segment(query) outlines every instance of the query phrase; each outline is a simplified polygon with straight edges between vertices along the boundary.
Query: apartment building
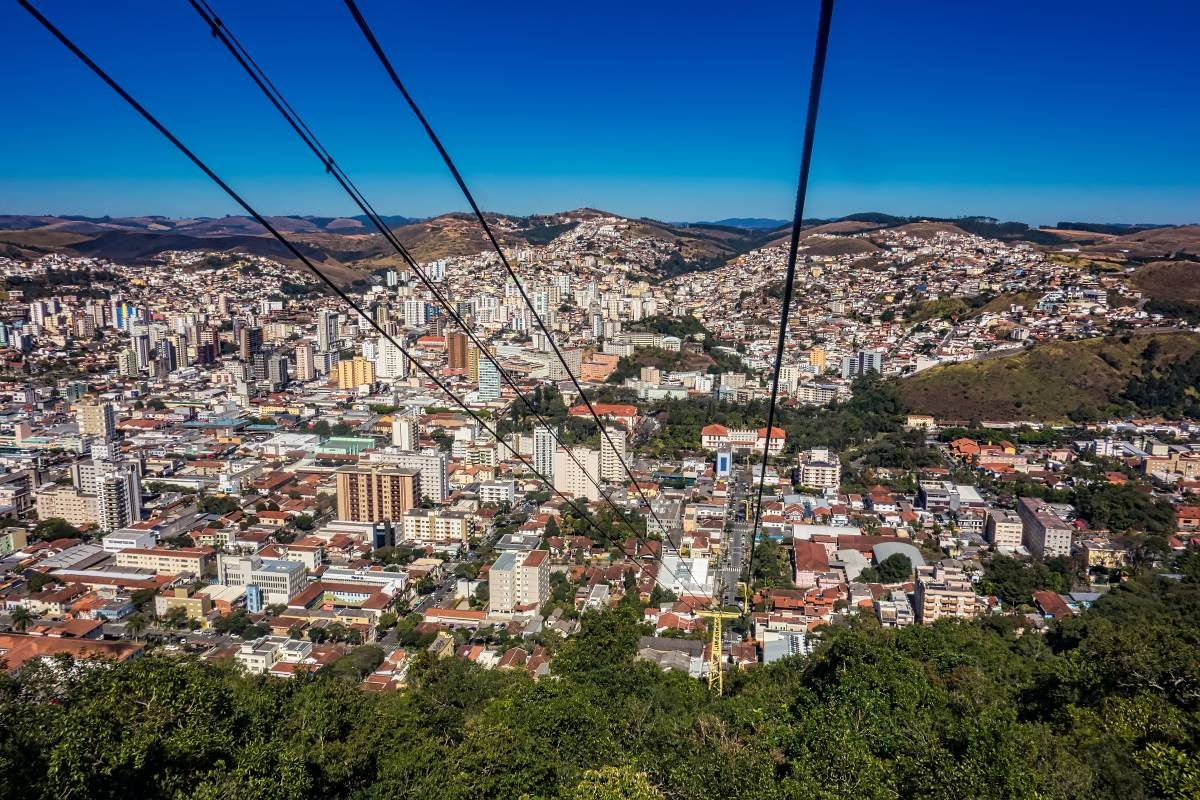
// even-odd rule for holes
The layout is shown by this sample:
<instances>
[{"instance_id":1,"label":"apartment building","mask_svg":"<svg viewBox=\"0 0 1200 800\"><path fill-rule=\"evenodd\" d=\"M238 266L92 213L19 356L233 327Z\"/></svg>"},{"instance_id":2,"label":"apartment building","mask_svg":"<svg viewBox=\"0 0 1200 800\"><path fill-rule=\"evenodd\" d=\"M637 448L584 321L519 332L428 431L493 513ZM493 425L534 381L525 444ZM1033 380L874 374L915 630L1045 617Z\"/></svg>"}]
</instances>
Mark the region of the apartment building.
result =
<instances>
[{"instance_id":1,"label":"apartment building","mask_svg":"<svg viewBox=\"0 0 1200 800\"><path fill-rule=\"evenodd\" d=\"M1073 530L1071 525L1049 504L1038 498L1019 498L1017 511L1023 525L1023 542L1035 556L1045 559L1070 555Z\"/></svg>"},{"instance_id":2,"label":"apartment building","mask_svg":"<svg viewBox=\"0 0 1200 800\"><path fill-rule=\"evenodd\" d=\"M479 500L484 503L513 503L516 498L516 492L515 481L509 480L494 480L480 483L478 492Z\"/></svg>"},{"instance_id":3,"label":"apartment building","mask_svg":"<svg viewBox=\"0 0 1200 800\"><path fill-rule=\"evenodd\" d=\"M802 453L798 467L799 485L816 489L836 488L840 485L841 465L836 454L825 448L813 448Z\"/></svg>"},{"instance_id":4,"label":"apartment building","mask_svg":"<svg viewBox=\"0 0 1200 800\"><path fill-rule=\"evenodd\" d=\"M77 528L84 529L97 525L98 521L96 495L86 494L71 486L51 484L38 490L35 497L36 514L39 520L54 518L60 518Z\"/></svg>"},{"instance_id":5,"label":"apartment building","mask_svg":"<svg viewBox=\"0 0 1200 800\"><path fill-rule=\"evenodd\" d=\"M602 480L610 482L618 482L626 480L627 440L627 435L624 428L616 426L605 426L605 435L601 434L600 443L600 474Z\"/></svg>"},{"instance_id":6,"label":"apartment building","mask_svg":"<svg viewBox=\"0 0 1200 800\"><path fill-rule=\"evenodd\" d=\"M402 469L417 470L420 474L420 496L436 503L442 503L449 495L449 455L437 448L431 448L418 452L406 451L393 447L369 453L367 464L376 465L386 465Z\"/></svg>"},{"instance_id":7,"label":"apartment building","mask_svg":"<svg viewBox=\"0 0 1200 800\"><path fill-rule=\"evenodd\" d=\"M415 507L420 496L421 475L417 470L369 465L340 467L336 472L337 512L339 520L358 522L397 521L407 511Z\"/></svg>"},{"instance_id":8,"label":"apartment building","mask_svg":"<svg viewBox=\"0 0 1200 800\"><path fill-rule=\"evenodd\" d=\"M115 555L115 564L120 567L153 570L156 574L165 575L191 574L200 577L208 574L212 565L211 560L214 552L212 548L204 547L197 547L174 549L154 547L150 548L141 548L132 547L119 550Z\"/></svg>"},{"instance_id":9,"label":"apartment building","mask_svg":"<svg viewBox=\"0 0 1200 800\"><path fill-rule=\"evenodd\" d=\"M1023 541L1023 522L1017 513L1003 509L993 509L988 512L988 518L986 524L986 538L996 548L1012 550L1020 547Z\"/></svg>"},{"instance_id":10,"label":"apartment building","mask_svg":"<svg viewBox=\"0 0 1200 800\"><path fill-rule=\"evenodd\" d=\"M540 608L549 599L549 552L540 550L528 551L504 551L489 570L489 586L490 607L493 612L504 614Z\"/></svg>"},{"instance_id":11,"label":"apartment building","mask_svg":"<svg viewBox=\"0 0 1200 800\"><path fill-rule=\"evenodd\" d=\"M106 442L111 441L115 438L116 428L116 421L114 408L111 403L102 402L91 404L80 404L77 409L77 421L80 434L84 436L91 436L99 438Z\"/></svg>"},{"instance_id":12,"label":"apartment building","mask_svg":"<svg viewBox=\"0 0 1200 800\"><path fill-rule=\"evenodd\" d=\"M165 617L173 608L182 608L188 619L204 624L213 607L212 597L202 592L189 593L188 587L176 587L155 595L155 614L160 617Z\"/></svg>"},{"instance_id":13,"label":"apartment building","mask_svg":"<svg viewBox=\"0 0 1200 800\"><path fill-rule=\"evenodd\" d=\"M413 509L402 515L402 539L407 543L428 543L436 545L467 544L474 532L473 516L465 512L439 511L420 509Z\"/></svg>"},{"instance_id":14,"label":"apartment building","mask_svg":"<svg viewBox=\"0 0 1200 800\"><path fill-rule=\"evenodd\" d=\"M352 390L362 386L369 386L375 382L375 366L373 362L360 356L356 356L352 359L339 361L337 365L337 374L339 389L344 390Z\"/></svg>"},{"instance_id":15,"label":"apartment building","mask_svg":"<svg viewBox=\"0 0 1200 800\"><path fill-rule=\"evenodd\" d=\"M599 451L583 447L574 447L569 450L559 447L554 454L553 486L556 491L567 493L577 498L585 498L589 501L598 501L601 497L599 486L601 462Z\"/></svg>"},{"instance_id":16,"label":"apartment building","mask_svg":"<svg viewBox=\"0 0 1200 800\"><path fill-rule=\"evenodd\" d=\"M917 567L915 601L915 609L918 623L928 624L945 617L965 619L973 619L983 611L982 602L975 592L969 578L959 568L934 565Z\"/></svg>"}]
</instances>

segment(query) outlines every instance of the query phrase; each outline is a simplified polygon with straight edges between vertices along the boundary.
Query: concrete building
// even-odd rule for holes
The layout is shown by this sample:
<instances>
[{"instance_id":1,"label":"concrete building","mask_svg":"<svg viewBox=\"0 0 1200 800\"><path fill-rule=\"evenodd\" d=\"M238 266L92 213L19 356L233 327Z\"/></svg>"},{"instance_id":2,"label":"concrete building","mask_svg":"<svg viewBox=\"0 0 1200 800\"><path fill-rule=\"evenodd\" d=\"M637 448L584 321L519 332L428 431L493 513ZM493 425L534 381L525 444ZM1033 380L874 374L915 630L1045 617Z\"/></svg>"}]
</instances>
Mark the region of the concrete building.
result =
<instances>
[{"instance_id":1,"label":"concrete building","mask_svg":"<svg viewBox=\"0 0 1200 800\"><path fill-rule=\"evenodd\" d=\"M436 545L467 544L474 532L473 516L465 512L413 509L404 513L401 522L401 533L403 541L407 543L427 543Z\"/></svg>"},{"instance_id":2,"label":"concrete building","mask_svg":"<svg viewBox=\"0 0 1200 800\"><path fill-rule=\"evenodd\" d=\"M394 416L392 422L392 445L406 451L414 451L418 449L420 432L418 419L411 417Z\"/></svg>"},{"instance_id":3,"label":"concrete building","mask_svg":"<svg viewBox=\"0 0 1200 800\"><path fill-rule=\"evenodd\" d=\"M302 341L297 344L294 353L296 366L295 375L297 382L308 382L316 379L316 372L313 345L307 341Z\"/></svg>"},{"instance_id":4,"label":"concrete building","mask_svg":"<svg viewBox=\"0 0 1200 800\"><path fill-rule=\"evenodd\" d=\"M152 548L125 548L115 553L115 564L120 567L151 570L160 575L192 574L199 578L209 573L213 549L206 547L197 547L173 549L154 547Z\"/></svg>"},{"instance_id":5,"label":"concrete building","mask_svg":"<svg viewBox=\"0 0 1200 800\"><path fill-rule=\"evenodd\" d=\"M449 495L449 455L437 448L431 448L418 452L400 450L396 448L388 448L383 450L371 452L366 465L386 465L402 469L415 470L420 474L420 497L441 504Z\"/></svg>"},{"instance_id":6,"label":"concrete building","mask_svg":"<svg viewBox=\"0 0 1200 800\"><path fill-rule=\"evenodd\" d=\"M975 592L969 578L958 568L935 565L917 567L915 606L917 621L924 625L945 617L973 619L983 611L983 604Z\"/></svg>"},{"instance_id":7,"label":"concrete building","mask_svg":"<svg viewBox=\"0 0 1200 800\"><path fill-rule=\"evenodd\" d=\"M285 604L307 586L306 570L302 562L277 559L264 559L256 555L246 556L236 556L222 553L217 556L217 580L224 586L245 588L247 610L257 612L269 604Z\"/></svg>"},{"instance_id":8,"label":"concrete building","mask_svg":"<svg viewBox=\"0 0 1200 800\"><path fill-rule=\"evenodd\" d=\"M375 465L341 467L336 471L337 511L339 520L358 522L398 521L404 513L417 505L420 494L421 475L417 470Z\"/></svg>"},{"instance_id":9,"label":"concrete building","mask_svg":"<svg viewBox=\"0 0 1200 800\"><path fill-rule=\"evenodd\" d=\"M468 354L470 345L468 336L462 332L452 331L445 334L448 369L465 371L468 369Z\"/></svg>"},{"instance_id":10,"label":"concrete building","mask_svg":"<svg viewBox=\"0 0 1200 800\"><path fill-rule=\"evenodd\" d=\"M836 454L825 448L813 448L801 454L798 470L799 485L819 489L832 488L836 489L840 484L841 465Z\"/></svg>"},{"instance_id":11,"label":"concrete building","mask_svg":"<svg viewBox=\"0 0 1200 800\"><path fill-rule=\"evenodd\" d=\"M600 451L582 447L572 447L569 451L561 447L555 450L553 484L555 491L567 493L577 498L583 498L589 501L597 501L602 498L598 484L600 479Z\"/></svg>"},{"instance_id":12,"label":"concrete building","mask_svg":"<svg viewBox=\"0 0 1200 800\"><path fill-rule=\"evenodd\" d=\"M991 509L988 514L986 525L986 538L995 548L1012 550L1021 546L1023 541L1023 522L1017 513L1002 509Z\"/></svg>"},{"instance_id":13,"label":"concrete building","mask_svg":"<svg viewBox=\"0 0 1200 800\"><path fill-rule=\"evenodd\" d=\"M54 518L60 518L77 528L84 529L98 524L96 495L86 494L73 487L51 484L38 490L35 496L36 513L39 520Z\"/></svg>"},{"instance_id":14,"label":"concrete building","mask_svg":"<svg viewBox=\"0 0 1200 800\"><path fill-rule=\"evenodd\" d=\"M1039 498L1019 498L1017 511L1023 525L1023 542L1035 556L1046 559L1070 555L1073 529L1069 523L1057 514L1051 506Z\"/></svg>"},{"instance_id":15,"label":"concrete building","mask_svg":"<svg viewBox=\"0 0 1200 800\"><path fill-rule=\"evenodd\" d=\"M360 356L356 356L352 359L339 361L337 365L337 374L339 390L352 390L362 386L369 386L375 383L375 367L374 363Z\"/></svg>"},{"instance_id":16,"label":"concrete building","mask_svg":"<svg viewBox=\"0 0 1200 800\"><path fill-rule=\"evenodd\" d=\"M112 441L116 434L116 424L115 411L113 405L107 402L80 404L77 408L77 421L80 435L91 436L101 439L106 442Z\"/></svg>"},{"instance_id":17,"label":"concrete building","mask_svg":"<svg viewBox=\"0 0 1200 800\"><path fill-rule=\"evenodd\" d=\"M380 341L376 363L375 376L381 380L402 380L407 379L410 373L409 359L401 350L400 346L385 338Z\"/></svg>"},{"instance_id":18,"label":"concrete building","mask_svg":"<svg viewBox=\"0 0 1200 800\"><path fill-rule=\"evenodd\" d=\"M841 377L847 379L860 376L870 372L882 372L883 360L883 353L875 350L860 350L853 354L843 357L841 364Z\"/></svg>"},{"instance_id":19,"label":"concrete building","mask_svg":"<svg viewBox=\"0 0 1200 800\"><path fill-rule=\"evenodd\" d=\"M608 435L601 434L600 463L600 474L602 480L612 482L621 482L626 479L627 435L624 428L617 426L606 426L604 432Z\"/></svg>"},{"instance_id":20,"label":"concrete building","mask_svg":"<svg viewBox=\"0 0 1200 800\"><path fill-rule=\"evenodd\" d=\"M173 608L182 608L187 618L204 624L213 607L212 597L201 592L190 593L187 587L175 587L155 596L155 614L160 617L165 617Z\"/></svg>"},{"instance_id":21,"label":"concrete building","mask_svg":"<svg viewBox=\"0 0 1200 800\"><path fill-rule=\"evenodd\" d=\"M504 551L492 566L488 574L490 607L493 612L505 614L521 611L537 611L549 598L549 552L540 550L528 551Z\"/></svg>"},{"instance_id":22,"label":"concrete building","mask_svg":"<svg viewBox=\"0 0 1200 800\"><path fill-rule=\"evenodd\" d=\"M478 398L482 401L498 400L501 395L501 378L499 368L489 359L479 359L477 370L478 374Z\"/></svg>"},{"instance_id":23,"label":"concrete building","mask_svg":"<svg viewBox=\"0 0 1200 800\"><path fill-rule=\"evenodd\" d=\"M547 426L537 425L533 431L533 467L545 478L552 479L554 474L554 458L557 447L558 431Z\"/></svg>"}]
</instances>

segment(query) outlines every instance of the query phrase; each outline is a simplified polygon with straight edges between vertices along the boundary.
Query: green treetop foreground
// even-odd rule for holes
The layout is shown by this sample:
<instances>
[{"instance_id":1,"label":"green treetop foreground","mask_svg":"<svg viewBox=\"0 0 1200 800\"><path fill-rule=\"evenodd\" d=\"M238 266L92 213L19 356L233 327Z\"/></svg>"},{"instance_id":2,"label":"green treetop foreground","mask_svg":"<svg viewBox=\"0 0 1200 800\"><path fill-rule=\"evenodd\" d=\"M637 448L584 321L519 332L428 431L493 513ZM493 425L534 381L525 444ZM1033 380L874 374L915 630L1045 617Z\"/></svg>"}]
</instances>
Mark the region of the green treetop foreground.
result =
<instances>
[{"instance_id":1,"label":"green treetop foreground","mask_svg":"<svg viewBox=\"0 0 1200 800\"><path fill-rule=\"evenodd\" d=\"M712 697L700 682L633 659L640 630L635 614L621 610L586 617L583 632L561 645L554 662L557 677L536 682L519 672L487 671L452 658L434 662L424 653L414 657L409 691L373 695L358 688L358 670L341 670L288 681L240 675L230 667L154 655L113 668L33 667L14 679L0 679L0 796L31 798L435 798L866 798L1109 798L1123 800L1200 798L1200 552L1179 563L1183 579L1145 573L1108 594L1091 611L1054 625L1046 634L1017 633L1004 618L886 631L865 623L830 630L815 655L728 675L725 698Z\"/></svg>"}]
</instances>

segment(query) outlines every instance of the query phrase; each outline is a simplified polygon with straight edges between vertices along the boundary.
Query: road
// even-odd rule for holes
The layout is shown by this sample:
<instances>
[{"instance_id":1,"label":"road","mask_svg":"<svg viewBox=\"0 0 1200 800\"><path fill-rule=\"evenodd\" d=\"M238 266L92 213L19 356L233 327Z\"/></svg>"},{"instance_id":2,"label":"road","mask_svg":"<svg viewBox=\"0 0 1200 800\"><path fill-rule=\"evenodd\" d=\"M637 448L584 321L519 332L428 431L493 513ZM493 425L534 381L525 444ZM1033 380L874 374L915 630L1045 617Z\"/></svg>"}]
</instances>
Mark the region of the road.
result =
<instances>
[{"instance_id":1,"label":"road","mask_svg":"<svg viewBox=\"0 0 1200 800\"><path fill-rule=\"evenodd\" d=\"M719 570L719 574L723 585L723 602L728 605L739 605L737 585L744 567L745 554L751 526L745 519L745 503L751 483L750 466L734 468L729 479L729 513L726 526L726 545Z\"/></svg>"}]
</instances>

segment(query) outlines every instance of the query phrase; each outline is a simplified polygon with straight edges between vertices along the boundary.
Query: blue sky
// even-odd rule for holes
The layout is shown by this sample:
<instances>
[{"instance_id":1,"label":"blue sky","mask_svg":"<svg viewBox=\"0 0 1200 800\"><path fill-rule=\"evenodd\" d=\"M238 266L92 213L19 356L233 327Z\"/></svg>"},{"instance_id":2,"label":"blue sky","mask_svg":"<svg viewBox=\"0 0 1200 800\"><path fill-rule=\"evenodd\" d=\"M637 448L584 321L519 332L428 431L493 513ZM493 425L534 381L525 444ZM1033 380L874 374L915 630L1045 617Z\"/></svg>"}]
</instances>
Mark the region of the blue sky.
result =
<instances>
[{"instance_id":1,"label":"blue sky","mask_svg":"<svg viewBox=\"0 0 1200 800\"><path fill-rule=\"evenodd\" d=\"M1041 224L1061 220L1200 223L1199 63L1194 54L1200 3L1079 1L988 3L839 0L835 13L807 215L831 216L866 210L935 215L983 214ZM676 221L748 216L789 217L794 194L817 8L815 0L737 4L664 0L599 4L359 2L485 208L519 214L585 206ZM14 3L0 4L7 117L1 126L0 213L218 215L236 208ZM38 6L261 210L270 213L341 214L355 211L183 0L133 0L123 3L41 0ZM453 182L369 51L341 2L210 1L381 213L426 215L464 208Z\"/></svg>"}]
</instances>

